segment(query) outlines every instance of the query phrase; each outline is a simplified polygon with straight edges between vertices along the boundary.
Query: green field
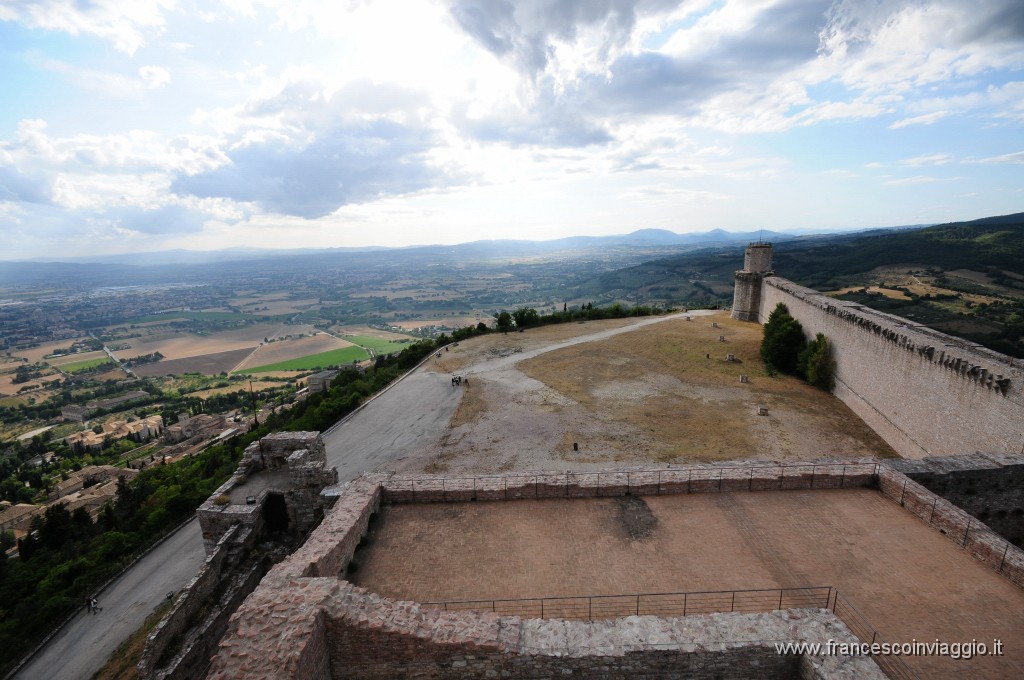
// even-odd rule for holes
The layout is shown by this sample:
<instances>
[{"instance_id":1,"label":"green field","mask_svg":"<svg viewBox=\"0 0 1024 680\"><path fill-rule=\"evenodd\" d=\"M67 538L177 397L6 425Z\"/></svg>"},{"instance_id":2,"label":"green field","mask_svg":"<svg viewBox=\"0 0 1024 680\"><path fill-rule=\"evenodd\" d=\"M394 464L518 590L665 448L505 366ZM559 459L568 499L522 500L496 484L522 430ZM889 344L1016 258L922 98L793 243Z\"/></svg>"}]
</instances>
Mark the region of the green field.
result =
<instances>
[{"instance_id":1,"label":"green field","mask_svg":"<svg viewBox=\"0 0 1024 680\"><path fill-rule=\"evenodd\" d=\"M353 346L329 351L267 365L244 369L243 373L252 373L274 371L299 370L309 370L350 364L354 361L360 361L370 359L369 355L363 347Z\"/></svg>"},{"instance_id":2,"label":"green field","mask_svg":"<svg viewBox=\"0 0 1024 680\"><path fill-rule=\"evenodd\" d=\"M107 364L115 363L108 357L99 358L65 364L59 366L60 370L69 373L76 373L86 371Z\"/></svg>"},{"instance_id":3,"label":"green field","mask_svg":"<svg viewBox=\"0 0 1024 680\"><path fill-rule=\"evenodd\" d=\"M363 348L374 350L378 354L385 355L399 352L406 348L413 340L411 339L398 341L388 340L374 336L360 335L344 335L343 338L348 341Z\"/></svg>"}]
</instances>

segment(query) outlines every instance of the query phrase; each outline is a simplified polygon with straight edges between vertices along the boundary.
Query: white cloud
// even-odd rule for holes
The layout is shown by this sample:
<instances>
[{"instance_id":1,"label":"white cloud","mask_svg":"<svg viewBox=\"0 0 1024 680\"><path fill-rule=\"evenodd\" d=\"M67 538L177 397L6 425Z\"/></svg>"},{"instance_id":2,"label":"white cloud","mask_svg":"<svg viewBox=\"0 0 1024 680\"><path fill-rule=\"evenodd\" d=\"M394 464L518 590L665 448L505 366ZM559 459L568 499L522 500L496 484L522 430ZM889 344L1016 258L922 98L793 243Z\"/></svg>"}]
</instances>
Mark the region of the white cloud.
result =
<instances>
[{"instance_id":1,"label":"white cloud","mask_svg":"<svg viewBox=\"0 0 1024 680\"><path fill-rule=\"evenodd\" d=\"M168 85L171 81L171 76L168 70L158 66L148 65L139 68L138 73L145 87L152 89Z\"/></svg>"},{"instance_id":2,"label":"white cloud","mask_svg":"<svg viewBox=\"0 0 1024 680\"><path fill-rule=\"evenodd\" d=\"M999 164L1024 164L1024 151L1020 151L982 159L974 162L980 163Z\"/></svg>"},{"instance_id":3,"label":"white cloud","mask_svg":"<svg viewBox=\"0 0 1024 680\"><path fill-rule=\"evenodd\" d=\"M900 161L900 164L906 166L926 166L943 165L953 162L953 157L947 154L929 154L906 159Z\"/></svg>"},{"instance_id":4,"label":"white cloud","mask_svg":"<svg viewBox=\"0 0 1024 680\"><path fill-rule=\"evenodd\" d=\"M930 125L950 115L949 111L944 110L902 119L889 125L889 129L898 129L912 125Z\"/></svg>"},{"instance_id":5,"label":"white cloud","mask_svg":"<svg viewBox=\"0 0 1024 680\"><path fill-rule=\"evenodd\" d=\"M174 0L105 0L101 2L77 2L73 0L34 0L30 2L15 0L0 0L0 19L20 21L29 27L66 32L71 35L90 34L111 42L122 52L133 54L145 43L147 35L160 33L165 25L165 13L175 6Z\"/></svg>"}]
</instances>

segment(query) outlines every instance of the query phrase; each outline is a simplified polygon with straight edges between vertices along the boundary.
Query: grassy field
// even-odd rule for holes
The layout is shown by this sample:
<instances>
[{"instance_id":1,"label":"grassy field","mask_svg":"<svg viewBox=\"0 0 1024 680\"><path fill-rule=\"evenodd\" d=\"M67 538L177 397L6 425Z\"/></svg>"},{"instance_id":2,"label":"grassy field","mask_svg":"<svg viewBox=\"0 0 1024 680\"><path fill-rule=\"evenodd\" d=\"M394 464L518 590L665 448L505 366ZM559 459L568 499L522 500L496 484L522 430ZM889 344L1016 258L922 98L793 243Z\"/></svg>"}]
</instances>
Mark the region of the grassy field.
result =
<instances>
[{"instance_id":1,"label":"grassy field","mask_svg":"<svg viewBox=\"0 0 1024 680\"><path fill-rule=\"evenodd\" d=\"M411 339L400 341L389 340L378 337L366 335L344 335L344 339L354 344L367 349L371 349L380 354L385 355L398 352L407 347L412 341Z\"/></svg>"},{"instance_id":2,"label":"grassy field","mask_svg":"<svg viewBox=\"0 0 1024 680\"><path fill-rule=\"evenodd\" d=\"M334 365L350 364L354 361L362 361L370 358L368 353L362 347L352 346L277 363L243 369L247 373L252 373L272 371L297 370L311 370Z\"/></svg>"},{"instance_id":3,"label":"grassy field","mask_svg":"<svg viewBox=\"0 0 1024 680\"><path fill-rule=\"evenodd\" d=\"M113 361L108 357L101 357L92 359L64 364L60 366L60 369L68 373L76 373L90 370L97 367L107 364L113 364Z\"/></svg>"}]
</instances>

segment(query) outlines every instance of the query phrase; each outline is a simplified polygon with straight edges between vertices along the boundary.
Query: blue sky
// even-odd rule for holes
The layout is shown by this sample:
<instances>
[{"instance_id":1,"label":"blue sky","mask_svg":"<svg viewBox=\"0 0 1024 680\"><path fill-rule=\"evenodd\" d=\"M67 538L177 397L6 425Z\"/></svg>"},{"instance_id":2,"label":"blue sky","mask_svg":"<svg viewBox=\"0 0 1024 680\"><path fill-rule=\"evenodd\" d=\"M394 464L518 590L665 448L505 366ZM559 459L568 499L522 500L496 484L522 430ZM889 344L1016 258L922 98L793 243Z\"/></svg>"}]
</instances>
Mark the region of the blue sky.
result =
<instances>
[{"instance_id":1,"label":"blue sky","mask_svg":"<svg viewBox=\"0 0 1024 680\"><path fill-rule=\"evenodd\" d=\"M552 238L574 234L612 234L651 226L675 231L835 229L951 221L1024 211L1024 10L1019 0L863 2L846 0L517 0L302 0L105 0L0 0L0 207L1 259L247 245L273 248L452 243L485 238Z\"/></svg>"}]
</instances>

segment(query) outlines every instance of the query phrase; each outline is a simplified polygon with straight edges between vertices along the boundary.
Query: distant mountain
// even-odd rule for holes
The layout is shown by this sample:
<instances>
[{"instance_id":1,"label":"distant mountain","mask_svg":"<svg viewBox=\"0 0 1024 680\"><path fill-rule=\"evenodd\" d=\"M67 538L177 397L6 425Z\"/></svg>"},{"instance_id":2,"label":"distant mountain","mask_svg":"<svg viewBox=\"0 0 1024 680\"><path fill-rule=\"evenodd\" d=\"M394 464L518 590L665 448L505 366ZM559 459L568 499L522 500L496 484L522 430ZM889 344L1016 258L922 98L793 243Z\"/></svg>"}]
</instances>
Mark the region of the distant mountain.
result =
<instances>
[{"instance_id":1,"label":"distant mountain","mask_svg":"<svg viewBox=\"0 0 1024 680\"><path fill-rule=\"evenodd\" d=\"M258 260L293 256L391 252L397 251L405 254L449 253L481 257L499 257L533 255L568 250L600 248L609 246L633 248L676 247L729 242L744 242L762 238L778 241L790 239L793 235L776 232L729 232L719 229L703 233L689 233L679 234L665 229L638 229L628 234L605 236L578 236L542 241L520 240L484 240L453 245L425 245L394 248L373 246L369 247L341 247L318 249L265 249L241 247L214 251L194 251L181 249L153 252L100 255L35 258L18 262L29 263L64 263L151 266L174 264L208 264L217 262ZM0 267L8 267L11 263L0 262Z\"/></svg>"}]
</instances>

